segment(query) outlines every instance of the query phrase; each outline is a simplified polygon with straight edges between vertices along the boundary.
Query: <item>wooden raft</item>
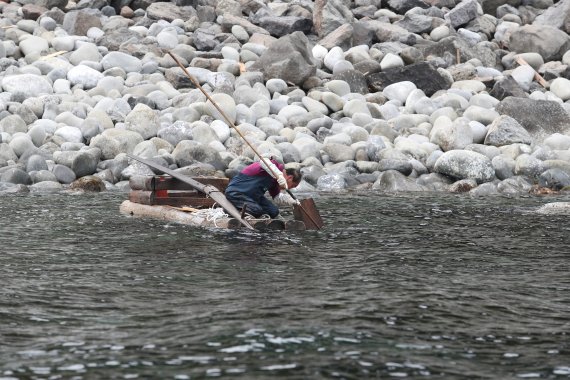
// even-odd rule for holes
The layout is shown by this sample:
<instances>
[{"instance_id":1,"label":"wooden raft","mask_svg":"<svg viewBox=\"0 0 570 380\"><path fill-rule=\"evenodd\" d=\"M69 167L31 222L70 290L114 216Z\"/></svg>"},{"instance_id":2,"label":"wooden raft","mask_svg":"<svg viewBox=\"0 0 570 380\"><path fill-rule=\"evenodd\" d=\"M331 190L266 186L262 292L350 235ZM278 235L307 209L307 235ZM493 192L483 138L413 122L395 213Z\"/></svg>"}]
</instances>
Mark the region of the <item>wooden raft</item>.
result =
<instances>
[{"instance_id":1,"label":"wooden raft","mask_svg":"<svg viewBox=\"0 0 570 380\"><path fill-rule=\"evenodd\" d=\"M196 208L209 208L215 205L214 199L208 198L205 194L194 189L190 185L169 176L135 176L130 179L129 184L132 190L129 194L129 200L134 203L142 204L151 206L158 205L164 205L176 207L188 206ZM227 178L211 177L194 177L194 179L206 185L212 185L224 193L229 181Z\"/></svg>"},{"instance_id":2,"label":"wooden raft","mask_svg":"<svg viewBox=\"0 0 570 380\"><path fill-rule=\"evenodd\" d=\"M233 229L241 227L241 223L236 219L229 217L218 218L214 220L208 220L200 210L216 207L215 201L208 197L203 193L194 189L188 184L166 175L164 176L135 176L130 179L129 184L131 188L129 199L123 202L120 207L120 211L124 214L139 217L148 217L156 219L206 227L228 228ZM262 230L293 230L298 231L306 229L305 223L301 220L257 219L248 219L255 229ZM223 193L229 182L228 178L210 177L191 177L202 184L214 186Z\"/></svg>"}]
</instances>

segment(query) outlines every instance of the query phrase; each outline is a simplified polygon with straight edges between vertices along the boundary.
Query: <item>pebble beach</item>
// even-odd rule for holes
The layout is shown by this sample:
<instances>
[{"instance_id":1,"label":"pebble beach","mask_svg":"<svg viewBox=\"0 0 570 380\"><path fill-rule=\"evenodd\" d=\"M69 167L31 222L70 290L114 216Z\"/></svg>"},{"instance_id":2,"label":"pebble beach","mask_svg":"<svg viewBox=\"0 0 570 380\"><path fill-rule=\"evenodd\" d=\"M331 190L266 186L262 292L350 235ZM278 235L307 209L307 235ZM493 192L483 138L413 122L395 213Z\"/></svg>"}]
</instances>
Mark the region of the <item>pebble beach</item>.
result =
<instances>
[{"instance_id":1,"label":"pebble beach","mask_svg":"<svg viewBox=\"0 0 570 380\"><path fill-rule=\"evenodd\" d=\"M432 191L467 192L473 196L514 195L535 192L563 192L570 189L570 0L483 1L471 0L366 0L348 1L182 0L159 2L145 0L35 1L20 0L0 3L0 194L78 190L128 191L131 176L154 174L148 167L128 159L127 153L150 159L191 176L209 175L232 177L257 156L169 55L173 54L260 153L276 156L289 167L300 168L305 177L297 192L358 190L388 192Z\"/></svg>"}]
</instances>

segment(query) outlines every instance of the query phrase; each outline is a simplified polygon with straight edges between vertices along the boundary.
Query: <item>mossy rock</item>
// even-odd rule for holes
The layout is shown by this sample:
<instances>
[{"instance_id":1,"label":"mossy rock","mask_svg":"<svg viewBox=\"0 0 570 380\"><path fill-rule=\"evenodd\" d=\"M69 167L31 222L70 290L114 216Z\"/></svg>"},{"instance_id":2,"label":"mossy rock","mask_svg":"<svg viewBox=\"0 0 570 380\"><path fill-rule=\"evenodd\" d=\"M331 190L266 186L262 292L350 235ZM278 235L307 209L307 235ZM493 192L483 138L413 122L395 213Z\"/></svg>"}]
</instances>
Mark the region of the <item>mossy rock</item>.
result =
<instances>
[{"instance_id":1,"label":"mossy rock","mask_svg":"<svg viewBox=\"0 0 570 380\"><path fill-rule=\"evenodd\" d=\"M105 191L106 187L103 181L99 177L93 176L84 176L72 182L69 188L73 190L78 190L88 192L98 192Z\"/></svg>"}]
</instances>

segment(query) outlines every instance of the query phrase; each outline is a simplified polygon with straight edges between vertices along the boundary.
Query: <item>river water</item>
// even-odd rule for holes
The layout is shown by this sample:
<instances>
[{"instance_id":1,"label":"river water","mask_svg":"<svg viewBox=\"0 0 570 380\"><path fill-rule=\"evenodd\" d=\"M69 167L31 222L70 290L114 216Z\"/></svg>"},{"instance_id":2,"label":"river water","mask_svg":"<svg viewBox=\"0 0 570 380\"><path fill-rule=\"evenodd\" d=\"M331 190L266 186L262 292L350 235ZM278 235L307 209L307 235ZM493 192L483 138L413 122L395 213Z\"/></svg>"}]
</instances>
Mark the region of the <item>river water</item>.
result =
<instances>
[{"instance_id":1,"label":"river water","mask_svg":"<svg viewBox=\"0 0 570 380\"><path fill-rule=\"evenodd\" d=\"M473 199L465 195L429 194L404 195L352 194L323 195L315 199L327 228L310 232L258 232L211 230L127 217L117 211L126 193L5 196L0 199L0 379L202 379L215 377L250 379L371 379L404 378L472 379L570 378L570 227L568 216L545 216L532 212L542 204L555 201L570 201L570 197L538 197Z\"/></svg>"}]
</instances>

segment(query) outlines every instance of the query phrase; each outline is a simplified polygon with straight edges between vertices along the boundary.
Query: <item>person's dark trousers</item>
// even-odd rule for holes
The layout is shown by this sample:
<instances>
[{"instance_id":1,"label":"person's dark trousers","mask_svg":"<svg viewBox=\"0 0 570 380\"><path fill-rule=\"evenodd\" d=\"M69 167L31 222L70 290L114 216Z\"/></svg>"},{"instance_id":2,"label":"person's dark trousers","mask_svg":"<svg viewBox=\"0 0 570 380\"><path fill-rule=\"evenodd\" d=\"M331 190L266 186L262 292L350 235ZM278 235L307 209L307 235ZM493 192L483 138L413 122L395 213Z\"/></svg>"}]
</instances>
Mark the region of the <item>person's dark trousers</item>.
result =
<instances>
[{"instance_id":1,"label":"person's dark trousers","mask_svg":"<svg viewBox=\"0 0 570 380\"><path fill-rule=\"evenodd\" d=\"M279 213L279 209L270 201L264 197L261 198L259 203L255 201L246 195L241 193L234 192L230 192L225 194L227 199L239 210L242 210L244 204L246 208L246 212L255 217L258 218L265 214L269 215L271 218L275 218Z\"/></svg>"}]
</instances>

